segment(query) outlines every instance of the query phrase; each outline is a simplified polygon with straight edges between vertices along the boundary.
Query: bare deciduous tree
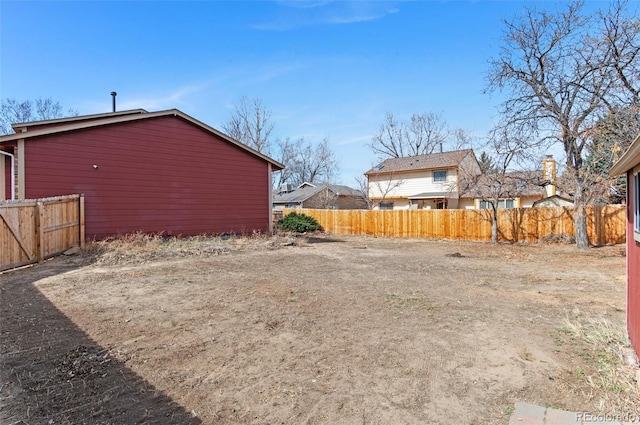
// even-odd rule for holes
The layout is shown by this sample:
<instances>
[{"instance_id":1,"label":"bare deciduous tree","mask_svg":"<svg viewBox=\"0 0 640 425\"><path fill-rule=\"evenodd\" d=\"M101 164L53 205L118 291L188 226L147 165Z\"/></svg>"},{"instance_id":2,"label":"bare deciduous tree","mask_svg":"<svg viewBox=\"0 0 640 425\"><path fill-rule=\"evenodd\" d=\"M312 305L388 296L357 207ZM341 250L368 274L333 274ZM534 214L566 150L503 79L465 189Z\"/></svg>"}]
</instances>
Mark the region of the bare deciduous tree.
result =
<instances>
[{"instance_id":1,"label":"bare deciduous tree","mask_svg":"<svg viewBox=\"0 0 640 425\"><path fill-rule=\"evenodd\" d=\"M316 145L302 138L294 140L288 137L274 140L272 136L274 125L271 119L272 115L271 111L265 106L260 98L248 99L244 97L235 105L235 109L230 119L222 125L223 130L230 136L252 148L266 155L272 156L286 167L278 173L274 173L273 183L276 188L285 183L290 183L296 186L304 182L330 182L336 175L338 171L338 161L326 138Z\"/></svg>"},{"instance_id":2,"label":"bare deciduous tree","mask_svg":"<svg viewBox=\"0 0 640 425\"><path fill-rule=\"evenodd\" d=\"M385 122L380 127L377 134L373 136L370 146L374 153L381 158L398 158L402 157L429 154L440 148L441 144L445 143L449 134L446 124L441 115L431 113L413 114L408 122L398 121L392 113L387 113Z\"/></svg>"},{"instance_id":3,"label":"bare deciduous tree","mask_svg":"<svg viewBox=\"0 0 640 425\"><path fill-rule=\"evenodd\" d=\"M499 241L498 210L504 202L504 207L509 207L506 201L514 199L533 185L541 183L541 173L536 171L514 171L527 167L532 161L532 157L536 157L540 146L532 142L530 131L527 127L518 126L514 128L499 128L492 130L487 148L491 151L491 157L484 151L480 158L485 160L485 169L482 174L468 172L462 167L461 172L461 191L479 200L491 209L492 215L491 239L494 244Z\"/></svg>"},{"instance_id":4,"label":"bare deciduous tree","mask_svg":"<svg viewBox=\"0 0 640 425\"><path fill-rule=\"evenodd\" d=\"M468 148L472 145L472 136L469 132L462 129L450 129L441 114L430 113L413 114L408 121L400 121L391 113L386 114L385 121L380 127L369 145L373 152L380 159L397 158L424 155L445 150L457 150Z\"/></svg>"},{"instance_id":5,"label":"bare deciduous tree","mask_svg":"<svg viewBox=\"0 0 640 425\"><path fill-rule=\"evenodd\" d=\"M279 162L285 166L285 168L277 173L274 173L274 187L278 188L282 186L283 183L291 182L293 174L293 170L290 165L293 164L296 154L296 143L288 137L284 139L279 139L275 142L276 144L277 154L275 158Z\"/></svg>"},{"instance_id":6,"label":"bare deciduous tree","mask_svg":"<svg viewBox=\"0 0 640 425\"><path fill-rule=\"evenodd\" d=\"M250 100L243 96L240 101L234 105L235 109L230 119L222 125L223 130L231 137L260 152L270 156L273 142L271 136L274 126L271 120L272 112L264 106L260 98L254 98Z\"/></svg>"},{"instance_id":7,"label":"bare deciduous tree","mask_svg":"<svg viewBox=\"0 0 640 425\"><path fill-rule=\"evenodd\" d=\"M289 182L298 185L304 182L315 183L313 182L324 183L330 182L335 177L338 167L338 162L326 138L318 144L314 145L302 138L292 145L293 155L290 163L284 165L290 168L290 175Z\"/></svg>"},{"instance_id":8,"label":"bare deciduous tree","mask_svg":"<svg viewBox=\"0 0 640 425\"><path fill-rule=\"evenodd\" d=\"M70 109L65 112L62 106L58 101L54 101L50 98L39 98L34 101L31 100L19 101L14 98L9 98L2 100L0 107L0 134L10 134L14 133L11 124L53 119L79 115L77 110Z\"/></svg>"},{"instance_id":9,"label":"bare deciduous tree","mask_svg":"<svg viewBox=\"0 0 640 425\"><path fill-rule=\"evenodd\" d=\"M362 176L358 176L354 178L356 185L356 190L360 193L367 204L367 208L370 209L372 208L372 201L369 196L368 181L366 177Z\"/></svg>"},{"instance_id":10,"label":"bare deciduous tree","mask_svg":"<svg viewBox=\"0 0 640 425\"><path fill-rule=\"evenodd\" d=\"M468 149L472 147L474 143L473 137L472 133L466 130L462 129L455 129L450 131L450 135L448 140L447 147L451 150L459 150Z\"/></svg>"},{"instance_id":11,"label":"bare deciduous tree","mask_svg":"<svg viewBox=\"0 0 640 425\"><path fill-rule=\"evenodd\" d=\"M491 59L491 69L489 73L489 90L503 90L508 92L508 99L501 104L502 125L506 127L520 123L527 123L537 131L538 139L562 144L566 157L566 168L572 181L574 200L574 216L577 248L589 247L586 217L587 190L588 184L585 174L584 160L585 148L601 115L624 102L637 102L638 62L640 50L638 20L632 15L625 13L626 2L615 2L609 11L593 15L583 15L583 2L571 2L564 11L553 13L527 7L523 16L505 22L502 51L498 57Z\"/></svg>"},{"instance_id":12,"label":"bare deciduous tree","mask_svg":"<svg viewBox=\"0 0 640 425\"><path fill-rule=\"evenodd\" d=\"M329 186L325 186L320 192L315 195L314 200L314 204L313 208L326 209L332 209L336 208L337 201L339 196Z\"/></svg>"},{"instance_id":13,"label":"bare deciduous tree","mask_svg":"<svg viewBox=\"0 0 640 425\"><path fill-rule=\"evenodd\" d=\"M616 95L621 95L621 104L640 106L640 21L637 17L637 10L631 13L625 13L629 0L616 0L611 5L608 11L600 11L598 15L602 24L604 36L601 45L604 56L610 58L610 65L613 72L613 79L617 84L619 90Z\"/></svg>"}]
</instances>

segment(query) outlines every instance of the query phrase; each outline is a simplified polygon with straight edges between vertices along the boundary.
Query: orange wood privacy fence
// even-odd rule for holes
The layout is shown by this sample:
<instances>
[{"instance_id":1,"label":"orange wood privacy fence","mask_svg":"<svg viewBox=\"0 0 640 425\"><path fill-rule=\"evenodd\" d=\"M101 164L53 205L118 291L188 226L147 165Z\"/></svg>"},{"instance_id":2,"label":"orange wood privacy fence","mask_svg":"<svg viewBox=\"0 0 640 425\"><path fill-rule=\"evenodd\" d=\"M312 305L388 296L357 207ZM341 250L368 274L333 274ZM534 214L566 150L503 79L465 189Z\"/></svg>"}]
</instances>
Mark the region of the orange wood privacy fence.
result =
<instances>
[{"instance_id":1,"label":"orange wood privacy fence","mask_svg":"<svg viewBox=\"0 0 640 425\"><path fill-rule=\"evenodd\" d=\"M18 201L0 201L0 271L42 261L75 246L82 246L84 242L84 197L79 195L71 195L60 197Z\"/></svg>"},{"instance_id":2,"label":"orange wood privacy fence","mask_svg":"<svg viewBox=\"0 0 640 425\"><path fill-rule=\"evenodd\" d=\"M326 231L339 234L362 234L395 237L438 238L486 241L491 239L491 210L462 210L353 210L285 209L284 215L294 211L301 212L315 218ZM503 241L538 243L543 238L558 235L574 236L573 208L558 207L556 208L499 209L498 220L499 239ZM626 236L626 206L616 205L587 207L588 234L591 244L598 245L624 243Z\"/></svg>"}]
</instances>

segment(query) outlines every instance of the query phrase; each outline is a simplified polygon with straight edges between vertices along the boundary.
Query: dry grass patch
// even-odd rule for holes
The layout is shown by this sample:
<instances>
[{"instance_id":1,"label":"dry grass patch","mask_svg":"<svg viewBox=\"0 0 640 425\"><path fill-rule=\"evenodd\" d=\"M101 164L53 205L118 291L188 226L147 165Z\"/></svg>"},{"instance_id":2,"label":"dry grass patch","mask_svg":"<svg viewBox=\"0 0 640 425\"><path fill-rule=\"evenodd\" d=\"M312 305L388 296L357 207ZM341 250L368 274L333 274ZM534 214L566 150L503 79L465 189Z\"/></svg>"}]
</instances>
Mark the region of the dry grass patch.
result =
<instances>
[{"instance_id":1,"label":"dry grass patch","mask_svg":"<svg viewBox=\"0 0 640 425\"><path fill-rule=\"evenodd\" d=\"M88 243L82 254L93 258L96 264L107 265L120 265L199 256L204 257L209 257L221 255L236 251L249 250L276 249L282 246L295 244L299 243L297 238L290 235L274 237L258 233L247 236L225 235L218 236L168 237L156 234L134 233Z\"/></svg>"},{"instance_id":2,"label":"dry grass patch","mask_svg":"<svg viewBox=\"0 0 640 425\"><path fill-rule=\"evenodd\" d=\"M0 388L0 423L14 423L30 415L29 423L83 423L83 417L94 423L310 424L401 423L504 425L516 400L580 412L607 413L635 411L632 381L625 381L618 349L624 346L625 264L619 246L583 251L564 245L491 244L472 242L341 236L324 234L229 237L166 238L139 234L90 245L81 256L62 256L24 270L8 273L0 279L2 336L0 350L6 365Z\"/></svg>"},{"instance_id":3,"label":"dry grass patch","mask_svg":"<svg viewBox=\"0 0 640 425\"><path fill-rule=\"evenodd\" d=\"M573 372L585 381L587 385L575 386L574 390L580 391L591 400L595 401L601 412L612 412L616 414L623 414L636 411L640 394L635 377L635 371L637 367L637 360L634 355L623 322L611 320L600 315L593 316L585 314L576 309L571 314L566 320L560 331L583 342L586 348L579 355L586 360L587 367L578 369Z\"/></svg>"}]
</instances>

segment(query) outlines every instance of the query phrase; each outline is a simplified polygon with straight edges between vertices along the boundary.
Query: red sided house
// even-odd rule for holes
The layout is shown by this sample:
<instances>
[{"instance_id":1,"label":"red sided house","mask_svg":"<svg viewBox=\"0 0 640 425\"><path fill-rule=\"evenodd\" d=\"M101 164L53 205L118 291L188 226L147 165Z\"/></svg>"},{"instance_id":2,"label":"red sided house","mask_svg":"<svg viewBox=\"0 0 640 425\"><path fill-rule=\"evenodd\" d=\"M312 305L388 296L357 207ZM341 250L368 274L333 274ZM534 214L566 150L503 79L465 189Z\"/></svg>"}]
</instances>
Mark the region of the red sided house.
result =
<instances>
[{"instance_id":1,"label":"red sided house","mask_svg":"<svg viewBox=\"0 0 640 425\"><path fill-rule=\"evenodd\" d=\"M640 356L640 136L638 136L627 151L613 167L610 171L610 176L626 175L627 181L627 235L626 239L627 263L627 327L631 343L636 353Z\"/></svg>"},{"instance_id":2,"label":"red sided house","mask_svg":"<svg viewBox=\"0 0 640 425\"><path fill-rule=\"evenodd\" d=\"M0 136L0 199L33 199L70 194L85 194L85 232L87 239L99 239L138 231L179 236L228 233L271 232L271 173L282 169L283 165L176 109L151 113L140 109L12 125L17 134Z\"/></svg>"}]
</instances>

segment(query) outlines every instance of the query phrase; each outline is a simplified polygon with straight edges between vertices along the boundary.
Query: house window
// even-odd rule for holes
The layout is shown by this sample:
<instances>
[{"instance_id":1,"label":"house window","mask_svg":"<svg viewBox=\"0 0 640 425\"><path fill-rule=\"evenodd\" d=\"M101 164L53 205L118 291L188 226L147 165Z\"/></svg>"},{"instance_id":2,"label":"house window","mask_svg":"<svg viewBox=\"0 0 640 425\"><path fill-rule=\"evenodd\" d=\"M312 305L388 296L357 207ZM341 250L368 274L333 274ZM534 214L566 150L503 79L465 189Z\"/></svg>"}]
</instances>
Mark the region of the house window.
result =
<instances>
[{"instance_id":1,"label":"house window","mask_svg":"<svg viewBox=\"0 0 640 425\"><path fill-rule=\"evenodd\" d=\"M446 182L447 172L446 170L441 170L443 171L434 171L433 174L433 178L434 182Z\"/></svg>"},{"instance_id":2,"label":"house window","mask_svg":"<svg viewBox=\"0 0 640 425\"><path fill-rule=\"evenodd\" d=\"M447 201L445 200L438 200L436 201L435 202L435 209L439 209L437 210L443 209L447 209Z\"/></svg>"},{"instance_id":3,"label":"house window","mask_svg":"<svg viewBox=\"0 0 640 425\"><path fill-rule=\"evenodd\" d=\"M379 203L380 210L393 210L394 203L392 202L380 202L380 205Z\"/></svg>"},{"instance_id":4,"label":"house window","mask_svg":"<svg viewBox=\"0 0 640 425\"><path fill-rule=\"evenodd\" d=\"M500 199L497 204L497 208L515 208L516 204L515 199ZM492 208L492 204L490 201L482 200L479 203L479 208L482 209L490 209Z\"/></svg>"},{"instance_id":5,"label":"house window","mask_svg":"<svg viewBox=\"0 0 640 425\"><path fill-rule=\"evenodd\" d=\"M498 208L514 208L514 199L506 199L502 200L499 200L498 204Z\"/></svg>"}]
</instances>

